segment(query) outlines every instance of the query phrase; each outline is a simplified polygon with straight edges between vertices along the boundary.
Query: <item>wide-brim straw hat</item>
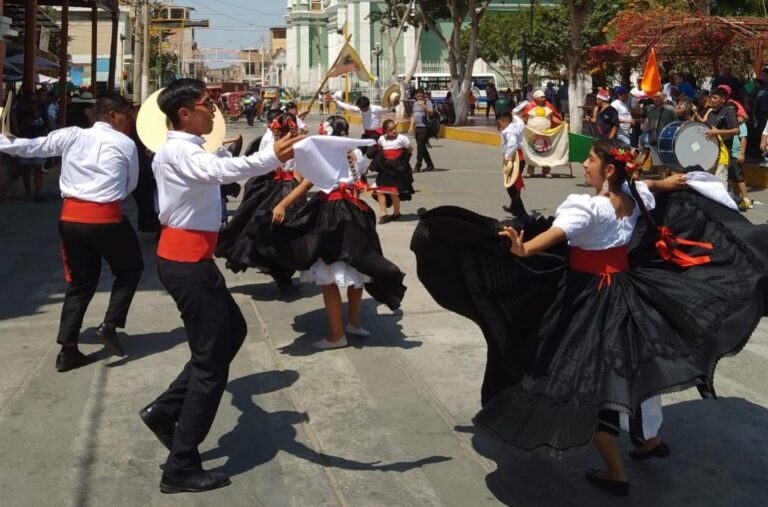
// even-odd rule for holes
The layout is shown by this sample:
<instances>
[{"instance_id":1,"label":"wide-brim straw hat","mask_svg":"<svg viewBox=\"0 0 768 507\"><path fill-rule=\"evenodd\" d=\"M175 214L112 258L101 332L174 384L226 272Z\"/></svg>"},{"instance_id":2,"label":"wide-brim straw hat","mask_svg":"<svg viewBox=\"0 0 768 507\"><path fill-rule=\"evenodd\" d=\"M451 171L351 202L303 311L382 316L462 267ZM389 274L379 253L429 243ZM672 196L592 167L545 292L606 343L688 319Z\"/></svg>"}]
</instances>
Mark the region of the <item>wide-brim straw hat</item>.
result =
<instances>
[{"instance_id":1,"label":"wide-brim straw hat","mask_svg":"<svg viewBox=\"0 0 768 507\"><path fill-rule=\"evenodd\" d=\"M396 102L400 100L400 88L397 83L393 83L388 86L383 90L382 95L381 106L386 109L394 106Z\"/></svg>"},{"instance_id":2,"label":"wide-brim straw hat","mask_svg":"<svg viewBox=\"0 0 768 507\"><path fill-rule=\"evenodd\" d=\"M170 121L164 113L160 110L157 100L162 88L149 96L140 109L136 121L137 132L140 139L149 150L156 153L167 140L168 131L172 128ZM203 136L206 142L203 146L205 150L212 153L221 147L226 136L226 126L224 117L217 106L215 113L212 132Z\"/></svg>"}]
</instances>

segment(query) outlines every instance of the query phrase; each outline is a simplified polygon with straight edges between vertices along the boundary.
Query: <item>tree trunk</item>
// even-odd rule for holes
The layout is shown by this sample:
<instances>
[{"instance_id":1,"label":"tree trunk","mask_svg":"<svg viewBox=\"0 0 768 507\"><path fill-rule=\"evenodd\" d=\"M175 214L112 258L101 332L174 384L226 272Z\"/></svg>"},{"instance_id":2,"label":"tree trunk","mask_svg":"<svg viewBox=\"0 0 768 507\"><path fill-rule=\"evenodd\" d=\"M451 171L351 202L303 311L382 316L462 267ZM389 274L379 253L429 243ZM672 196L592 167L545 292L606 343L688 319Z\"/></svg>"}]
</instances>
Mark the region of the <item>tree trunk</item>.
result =
<instances>
[{"instance_id":1,"label":"tree trunk","mask_svg":"<svg viewBox=\"0 0 768 507\"><path fill-rule=\"evenodd\" d=\"M587 14L592 5L592 0L568 0L567 4L570 17L570 45L568 49L569 106L570 126L570 131L580 133L582 128L582 111L581 107L588 92L586 87L590 80L588 75L582 71L582 60L583 56L581 31Z\"/></svg>"}]
</instances>

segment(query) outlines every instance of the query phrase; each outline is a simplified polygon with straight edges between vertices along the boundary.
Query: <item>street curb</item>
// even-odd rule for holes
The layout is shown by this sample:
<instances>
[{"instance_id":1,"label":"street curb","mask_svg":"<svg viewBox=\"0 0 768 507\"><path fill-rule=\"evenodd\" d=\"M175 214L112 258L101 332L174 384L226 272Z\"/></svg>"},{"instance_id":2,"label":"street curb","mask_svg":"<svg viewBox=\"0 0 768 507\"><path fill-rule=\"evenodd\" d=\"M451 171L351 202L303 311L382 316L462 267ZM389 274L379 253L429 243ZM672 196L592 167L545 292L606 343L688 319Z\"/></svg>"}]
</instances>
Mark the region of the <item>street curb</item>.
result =
<instances>
[{"instance_id":1,"label":"street curb","mask_svg":"<svg viewBox=\"0 0 768 507\"><path fill-rule=\"evenodd\" d=\"M502 146L499 133L481 131L468 128L452 127L442 126L437 137L459 141L498 147ZM768 188L768 168L759 165L754 163L745 163L742 168L747 186L759 189L763 189ZM346 114L349 123L357 125L361 123L361 119L359 115ZM407 130L407 128L403 129L401 127L401 131Z\"/></svg>"}]
</instances>

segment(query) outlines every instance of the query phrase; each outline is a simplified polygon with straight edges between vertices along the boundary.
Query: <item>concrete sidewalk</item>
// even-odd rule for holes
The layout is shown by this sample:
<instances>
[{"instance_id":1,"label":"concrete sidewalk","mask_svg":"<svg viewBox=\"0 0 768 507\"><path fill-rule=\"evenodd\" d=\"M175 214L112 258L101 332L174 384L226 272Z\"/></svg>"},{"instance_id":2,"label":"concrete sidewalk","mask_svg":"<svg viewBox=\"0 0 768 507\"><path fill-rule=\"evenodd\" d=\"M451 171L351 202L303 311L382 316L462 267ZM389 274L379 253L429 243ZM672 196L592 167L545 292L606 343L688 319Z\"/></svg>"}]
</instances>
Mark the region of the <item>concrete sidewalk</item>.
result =
<instances>
[{"instance_id":1,"label":"concrete sidewalk","mask_svg":"<svg viewBox=\"0 0 768 507\"><path fill-rule=\"evenodd\" d=\"M230 372L230 382L209 437L201 448L206 467L231 474L232 486L199 495L162 495L157 489L166 452L139 420L137 411L167 387L189 357L176 306L157 281L152 235L141 235L146 267L123 337L127 358L106 355L92 335L105 310L111 281L107 268L85 320L82 350L99 354L98 363L63 375L54 371L55 339L64 286L56 228L58 199L35 204L12 200L0 205L0 365L0 454L3 458L0 505L6 506L326 506L595 506L616 504L585 484L583 470L600 462L594 451L560 460L502 452L476 433L470 421L477 411L486 350L481 333L473 323L438 307L415 278L415 261L408 247L419 208L455 203L498 218L506 195L500 187L498 148L439 140L432 151L438 171L416 174L416 197L403 205L403 220L378 227L385 254L405 272L408 289L402 309L393 313L365 296L361 324L373 333L368 339L353 339L347 349L315 353L309 343L324 336L327 323L318 289L306 286L297 300L280 301L272 280L251 270L238 274L222 271L249 324L249 335ZM765 319L747 347L738 357L722 361L717 374L720 401L698 401L694 390L666 397L664 436L674 451L670 460L627 464L633 491L623 505L759 506L768 498L768 434L768 328ZM526 205L550 214L567 193L584 191L579 178L527 179ZM767 206L757 206L746 216L763 224L768 218ZM759 191L754 198L768 203L768 191ZM244 129L247 143L257 131ZM53 176L46 189L55 194Z\"/></svg>"}]
</instances>

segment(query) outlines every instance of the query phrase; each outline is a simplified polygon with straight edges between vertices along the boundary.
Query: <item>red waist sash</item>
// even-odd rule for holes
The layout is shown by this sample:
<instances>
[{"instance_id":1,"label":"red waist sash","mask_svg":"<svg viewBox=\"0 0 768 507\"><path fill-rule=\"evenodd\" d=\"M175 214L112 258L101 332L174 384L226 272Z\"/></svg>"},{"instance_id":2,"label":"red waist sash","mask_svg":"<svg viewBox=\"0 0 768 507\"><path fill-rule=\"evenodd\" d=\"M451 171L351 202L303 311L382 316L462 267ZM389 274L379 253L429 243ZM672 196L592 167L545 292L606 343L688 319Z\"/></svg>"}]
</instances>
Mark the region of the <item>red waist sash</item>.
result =
<instances>
[{"instance_id":1,"label":"red waist sash","mask_svg":"<svg viewBox=\"0 0 768 507\"><path fill-rule=\"evenodd\" d=\"M399 148L395 149L384 149L383 152L384 157L389 160L394 160L399 158L403 153L404 149L402 148Z\"/></svg>"},{"instance_id":2,"label":"red waist sash","mask_svg":"<svg viewBox=\"0 0 768 507\"><path fill-rule=\"evenodd\" d=\"M290 181L294 179L293 171L288 171L281 169L283 168L279 168L274 171L274 179L280 181Z\"/></svg>"},{"instance_id":3,"label":"red waist sash","mask_svg":"<svg viewBox=\"0 0 768 507\"><path fill-rule=\"evenodd\" d=\"M361 183L351 184L340 183L338 188L335 189L328 193L324 192L320 193L320 199L327 201L347 200L349 201L362 210L366 210L370 209L367 205L358 198L357 193L367 189L367 185Z\"/></svg>"},{"instance_id":4,"label":"red waist sash","mask_svg":"<svg viewBox=\"0 0 768 507\"><path fill-rule=\"evenodd\" d=\"M623 272L629 270L628 254L628 250L626 246L622 246L601 250L587 250L576 247L570 247L570 264L571 270L581 272L591 273L597 275L601 275L599 286L601 289L604 285L611 286L611 273Z\"/></svg>"},{"instance_id":5,"label":"red waist sash","mask_svg":"<svg viewBox=\"0 0 768 507\"><path fill-rule=\"evenodd\" d=\"M123 219L123 214L121 206L121 201L115 201L107 203L99 203L81 200L69 197L64 199L60 216L60 220L66 222L71 222L96 224L120 223Z\"/></svg>"},{"instance_id":6,"label":"red waist sash","mask_svg":"<svg viewBox=\"0 0 768 507\"><path fill-rule=\"evenodd\" d=\"M164 226L161 233L157 251L157 256L167 260L182 262L197 262L201 260L213 259L213 254L217 244L218 232L214 231L199 231L168 227Z\"/></svg>"},{"instance_id":7,"label":"red waist sash","mask_svg":"<svg viewBox=\"0 0 768 507\"><path fill-rule=\"evenodd\" d=\"M379 136L383 135L383 128L379 128L374 130L364 130L364 135L367 136L375 135Z\"/></svg>"}]
</instances>

